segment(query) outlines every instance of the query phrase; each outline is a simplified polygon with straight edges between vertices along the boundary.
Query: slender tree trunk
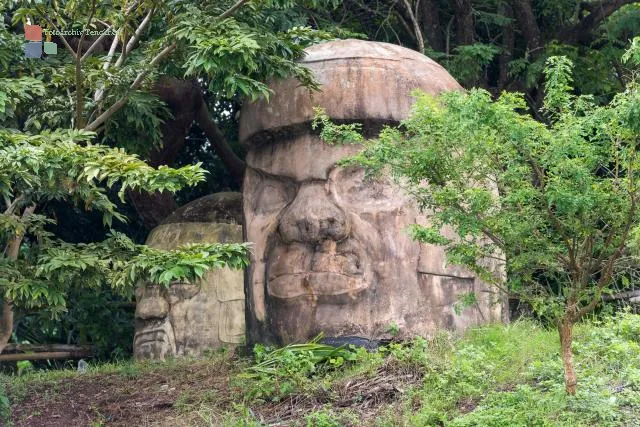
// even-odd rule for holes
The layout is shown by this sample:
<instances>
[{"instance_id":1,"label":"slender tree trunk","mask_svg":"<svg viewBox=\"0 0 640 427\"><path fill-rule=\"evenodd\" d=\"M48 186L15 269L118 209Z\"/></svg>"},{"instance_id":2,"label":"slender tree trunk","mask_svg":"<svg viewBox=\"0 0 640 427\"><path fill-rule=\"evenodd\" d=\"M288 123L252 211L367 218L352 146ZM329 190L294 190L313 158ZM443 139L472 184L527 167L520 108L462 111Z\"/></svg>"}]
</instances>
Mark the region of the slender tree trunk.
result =
<instances>
[{"instance_id":1,"label":"slender tree trunk","mask_svg":"<svg viewBox=\"0 0 640 427\"><path fill-rule=\"evenodd\" d=\"M453 0L453 4L456 21L457 45L463 45L472 44L474 40L474 31L473 8L470 0Z\"/></svg>"},{"instance_id":2,"label":"slender tree trunk","mask_svg":"<svg viewBox=\"0 0 640 427\"><path fill-rule=\"evenodd\" d=\"M577 380L574 367L572 348L572 336L574 323L568 320L564 319L559 322L558 326L561 348L561 352L564 369L565 389L568 395L575 395L576 392Z\"/></svg>"},{"instance_id":3,"label":"slender tree trunk","mask_svg":"<svg viewBox=\"0 0 640 427\"><path fill-rule=\"evenodd\" d=\"M423 0L420 2L419 17L422 24L423 32L426 36L429 47L436 51L445 51L444 32L440 21L439 10L436 0Z\"/></svg>"},{"instance_id":4,"label":"slender tree trunk","mask_svg":"<svg viewBox=\"0 0 640 427\"><path fill-rule=\"evenodd\" d=\"M0 327L0 352L1 354L10 339L12 334L13 329L14 319L13 309L11 301L4 299L2 303L2 313Z\"/></svg>"},{"instance_id":5,"label":"slender tree trunk","mask_svg":"<svg viewBox=\"0 0 640 427\"><path fill-rule=\"evenodd\" d=\"M509 75L508 64L513 59L512 57L515 45L515 33L513 23L510 23L504 27L502 37L502 53L499 58L499 71L496 96L505 89L509 80ZM513 18L513 10L509 4L504 4L502 12L503 15L509 18Z\"/></svg>"},{"instance_id":6,"label":"slender tree trunk","mask_svg":"<svg viewBox=\"0 0 640 427\"><path fill-rule=\"evenodd\" d=\"M1 354L10 339L13 331L14 320L13 305L11 300L3 298L2 303L2 315L0 318L0 352ZM15 234L9 241L6 250L6 257L11 261L16 261L18 258L20 247L22 243L24 235L22 234ZM30 215L35 211L35 205L26 207L21 217L25 218Z\"/></svg>"},{"instance_id":7,"label":"slender tree trunk","mask_svg":"<svg viewBox=\"0 0 640 427\"><path fill-rule=\"evenodd\" d=\"M85 125L84 118L84 94L83 79L81 67L81 60L79 54L76 59L75 72L76 99L75 120L75 125L76 129L83 129ZM82 52L79 48L77 52Z\"/></svg>"},{"instance_id":8,"label":"slender tree trunk","mask_svg":"<svg viewBox=\"0 0 640 427\"><path fill-rule=\"evenodd\" d=\"M537 50L542 46L542 39L539 27L536 20L532 5L530 0L513 0L512 3L514 14L519 24L519 28L523 36L527 43L527 49L535 55L541 53Z\"/></svg>"}]
</instances>

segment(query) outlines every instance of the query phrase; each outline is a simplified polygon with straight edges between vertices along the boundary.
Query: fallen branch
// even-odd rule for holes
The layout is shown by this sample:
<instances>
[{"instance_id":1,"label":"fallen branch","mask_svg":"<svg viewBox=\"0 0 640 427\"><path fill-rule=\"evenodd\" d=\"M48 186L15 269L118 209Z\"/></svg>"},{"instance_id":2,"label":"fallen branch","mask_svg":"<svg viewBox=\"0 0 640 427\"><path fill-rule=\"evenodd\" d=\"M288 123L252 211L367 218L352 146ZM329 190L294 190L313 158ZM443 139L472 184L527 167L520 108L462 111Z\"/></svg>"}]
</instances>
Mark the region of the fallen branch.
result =
<instances>
[{"instance_id":1,"label":"fallen branch","mask_svg":"<svg viewBox=\"0 0 640 427\"><path fill-rule=\"evenodd\" d=\"M77 359L94 356L92 352L44 352L40 353L26 353L4 354L0 355L0 362L6 362L26 360L36 360L59 359Z\"/></svg>"},{"instance_id":2,"label":"fallen branch","mask_svg":"<svg viewBox=\"0 0 640 427\"><path fill-rule=\"evenodd\" d=\"M59 352L82 353L93 353L94 349L92 346L86 345L49 344L17 344L13 343L11 344L7 344L5 348L5 353L45 352Z\"/></svg>"},{"instance_id":3,"label":"fallen branch","mask_svg":"<svg viewBox=\"0 0 640 427\"><path fill-rule=\"evenodd\" d=\"M640 297L640 289L636 290L635 290L624 292L619 293L611 295L603 295L602 298L603 302L604 301L623 300L630 299L636 297Z\"/></svg>"}]
</instances>

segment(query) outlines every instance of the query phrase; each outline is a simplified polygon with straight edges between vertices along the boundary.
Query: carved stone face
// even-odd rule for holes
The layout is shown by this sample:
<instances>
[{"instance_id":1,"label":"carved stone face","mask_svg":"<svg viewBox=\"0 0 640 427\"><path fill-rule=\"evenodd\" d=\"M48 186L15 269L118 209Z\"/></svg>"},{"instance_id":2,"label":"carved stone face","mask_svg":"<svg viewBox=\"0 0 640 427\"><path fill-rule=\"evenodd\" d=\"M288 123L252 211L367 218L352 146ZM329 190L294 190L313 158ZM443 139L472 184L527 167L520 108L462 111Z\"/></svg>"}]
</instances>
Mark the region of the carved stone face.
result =
<instances>
[{"instance_id":1,"label":"carved stone face","mask_svg":"<svg viewBox=\"0 0 640 427\"><path fill-rule=\"evenodd\" d=\"M199 284L177 283L173 284L167 289L152 285L142 286L136 289L137 306L136 311L136 332L134 338L134 351L136 359L156 359L161 360L169 356L198 355L204 350L239 344L244 341L245 332L244 311L244 295L242 291L242 272L229 270L221 270L208 274Z\"/></svg>"},{"instance_id":2,"label":"carved stone face","mask_svg":"<svg viewBox=\"0 0 640 427\"><path fill-rule=\"evenodd\" d=\"M136 290L136 331L134 339L134 354L137 359L163 359L169 356L200 355L203 351L243 343L245 336L244 290L243 271L225 269L209 271L197 284L175 283L168 288L150 285L141 285ZM183 207L150 233L147 244L153 247L167 250L189 243L242 242L242 227L234 221L241 211L241 199L239 193L219 193L195 201Z\"/></svg>"},{"instance_id":3,"label":"carved stone face","mask_svg":"<svg viewBox=\"0 0 640 427\"><path fill-rule=\"evenodd\" d=\"M322 331L328 337L353 336L384 338L390 325L397 325L402 336L426 335L443 326L453 327L481 321L479 311L469 310L456 320L453 314L456 294L478 290L480 285L470 273L453 266L445 266L443 248L420 245L409 238L405 229L412 223L425 221L407 195L390 183L365 179L362 169L336 167L335 161L358 150L353 146L329 146L310 133L256 148L249 152L247 162L249 166L244 182L244 201L247 240L254 243L254 258L249 273L250 304L261 336L284 343L309 339ZM496 315L483 300L485 315L493 319Z\"/></svg>"},{"instance_id":4,"label":"carved stone face","mask_svg":"<svg viewBox=\"0 0 640 427\"><path fill-rule=\"evenodd\" d=\"M323 331L328 338L355 335L374 339L386 337L388 328L399 329L400 336L427 335L442 327L459 329L473 324L500 320L500 305L490 305L496 296L468 271L446 264L443 248L415 243L406 233L407 226L414 223L428 224L428 213L420 214L408 196L389 183L366 181L361 170L335 167L336 161L359 150L356 146L330 146L319 140L311 128L315 107L320 106L333 121L362 123L367 134L376 134L382 124L397 124L408 116L413 102L411 92L417 88L434 96L448 90L463 90L444 68L420 53L392 44L355 40L336 40L308 47L300 63L311 71L322 88L311 93L292 77L271 82L272 98L244 104L240 117L239 139L248 149L243 195L245 239L254 244L252 263L248 269L246 282L248 335L250 341L272 341L283 343L308 339ZM474 291L479 297L478 303L456 315L458 295ZM494 265L500 272L505 267Z\"/></svg>"}]
</instances>

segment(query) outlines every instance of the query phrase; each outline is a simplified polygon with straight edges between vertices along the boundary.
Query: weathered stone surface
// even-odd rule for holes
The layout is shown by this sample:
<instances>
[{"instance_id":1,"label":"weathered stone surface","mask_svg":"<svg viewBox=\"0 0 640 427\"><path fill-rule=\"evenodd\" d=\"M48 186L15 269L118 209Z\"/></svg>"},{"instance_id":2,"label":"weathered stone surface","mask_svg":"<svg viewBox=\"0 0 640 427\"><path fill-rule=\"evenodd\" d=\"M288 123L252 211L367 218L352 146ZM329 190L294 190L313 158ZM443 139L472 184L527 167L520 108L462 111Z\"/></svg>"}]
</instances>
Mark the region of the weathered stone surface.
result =
<instances>
[{"instance_id":1,"label":"weathered stone surface","mask_svg":"<svg viewBox=\"0 0 640 427\"><path fill-rule=\"evenodd\" d=\"M200 355L204 350L236 345L244 342L245 326L243 272L226 268L208 272L197 284L177 283L166 289L155 286L142 285L137 288L136 331L134 342L134 354L137 359L163 359L168 356ZM191 243L242 242L242 226L238 224L238 217L241 210L241 197L239 193L219 193L196 200L181 208L150 233L147 242L149 246L166 250Z\"/></svg>"},{"instance_id":2,"label":"weathered stone surface","mask_svg":"<svg viewBox=\"0 0 640 427\"><path fill-rule=\"evenodd\" d=\"M163 221L161 224L194 222L217 223L242 224L242 197L241 193L235 192L220 192L199 198L177 209Z\"/></svg>"},{"instance_id":3,"label":"weathered stone surface","mask_svg":"<svg viewBox=\"0 0 640 427\"><path fill-rule=\"evenodd\" d=\"M249 144L255 136L263 140L270 135L280 135L282 128L294 128L308 123L314 116L313 107L322 106L330 117L337 120L355 120L369 122L397 122L407 117L413 100L410 94L416 88L435 95L446 90L463 89L444 68L429 58L415 51L392 44L357 40L339 40L316 45L306 49L307 55L300 61L311 70L321 86L321 92L311 92L294 79L280 80L272 84L273 93L269 101L261 100L243 109L240 124L240 140Z\"/></svg>"},{"instance_id":4,"label":"weathered stone surface","mask_svg":"<svg viewBox=\"0 0 640 427\"><path fill-rule=\"evenodd\" d=\"M357 151L357 146L330 146L322 142L310 128L314 105L323 107L333 120L356 120L368 123L395 123L408 115L412 101L411 90L419 88L433 94L461 88L441 66L416 52L389 44L351 40L326 43L309 48L303 63L310 68L322 86L321 92L311 94L292 78L273 83L274 95L269 103L262 101L244 106L241 115L241 141L248 146L247 165L243 190L245 238L254 244L252 262L247 275L248 331L250 340L285 343L309 339L322 331L327 337L364 337L375 340L388 338L390 325L398 326L400 337L431 334L438 328L460 329L474 324L501 320L501 297L463 268L446 265L443 248L419 244L407 237L406 229L411 223L428 223L428 215L419 212L409 196L389 182L365 180L362 169L336 167L335 161ZM479 302L456 313L458 296L473 291L479 296ZM494 268L503 271L504 266L495 263Z\"/></svg>"}]
</instances>

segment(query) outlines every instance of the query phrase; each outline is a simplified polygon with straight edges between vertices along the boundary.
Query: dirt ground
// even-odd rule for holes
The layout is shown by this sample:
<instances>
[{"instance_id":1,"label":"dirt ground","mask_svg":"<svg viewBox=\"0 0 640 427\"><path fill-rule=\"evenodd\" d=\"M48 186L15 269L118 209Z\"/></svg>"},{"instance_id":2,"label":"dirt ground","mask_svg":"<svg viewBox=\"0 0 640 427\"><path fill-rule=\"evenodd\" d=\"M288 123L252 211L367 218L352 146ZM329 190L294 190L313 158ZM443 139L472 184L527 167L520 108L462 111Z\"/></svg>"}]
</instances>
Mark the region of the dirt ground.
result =
<instances>
[{"instance_id":1,"label":"dirt ground","mask_svg":"<svg viewBox=\"0 0 640 427\"><path fill-rule=\"evenodd\" d=\"M132 370L115 373L89 373L55 380L30 382L19 387L9 386L7 391L12 404L12 421L16 427L29 426L47 426L56 427L109 425L114 426L181 425L177 418L185 418L185 425L193 425L187 417L181 417L185 413L189 413L190 406L209 400L216 406L223 407L229 405L230 393L229 377L231 361L202 361L179 365L166 369Z\"/></svg>"},{"instance_id":2,"label":"dirt ground","mask_svg":"<svg viewBox=\"0 0 640 427\"><path fill-rule=\"evenodd\" d=\"M11 420L15 427L127 426L169 426L222 425L234 418L241 420L237 404L242 402L242 396L232 379L242 366L235 357L218 360L184 361L160 368L137 369L135 364L110 373L95 372L8 385L7 392L12 404ZM399 371L395 367L383 364L375 375L344 380L332 385L331 390L313 395L293 395L278 402L263 402L244 407L250 418L266 425L306 425L304 416L330 403L334 411L348 411L357 420L352 423L346 421L347 426L373 423L379 411L389 408L406 388L420 380L416 373Z\"/></svg>"}]
</instances>

